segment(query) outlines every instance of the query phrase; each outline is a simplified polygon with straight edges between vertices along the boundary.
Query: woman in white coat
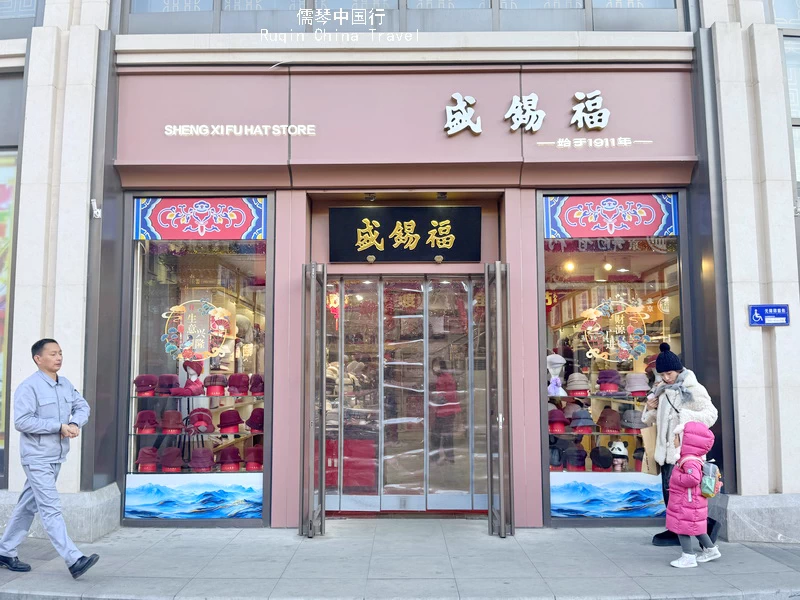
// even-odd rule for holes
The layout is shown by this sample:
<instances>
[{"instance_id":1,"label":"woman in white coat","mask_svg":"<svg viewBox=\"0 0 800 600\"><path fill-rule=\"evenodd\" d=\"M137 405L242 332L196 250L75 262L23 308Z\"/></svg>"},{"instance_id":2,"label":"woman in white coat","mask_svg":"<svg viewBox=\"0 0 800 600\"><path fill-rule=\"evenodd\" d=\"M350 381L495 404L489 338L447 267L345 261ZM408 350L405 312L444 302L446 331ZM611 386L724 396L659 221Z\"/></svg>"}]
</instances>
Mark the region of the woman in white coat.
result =
<instances>
[{"instance_id":1,"label":"woman in white coat","mask_svg":"<svg viewBox=\"0 0 800 600\"><path fill-rule=\"evenodd\" d=\"M700 422L710 428L716 422L718 414L705 387L699 383L694 373L683 366L678 356L670 350L669 344L663 343L659 346L661 351L656 360L656 370L662 379L654 388L648 398L641 420L648 426L655 424L657 433L654 460L660 467L665 506L669 498L669 482L673 467L680 457L674 443L676 435L675 431L678 426L690 422ZM680 545L677 536L668 530L654 536L653 544L659 546ZM715 541L716 533L716 523L709 518L709 533Z\"/></svg>"}]
</instances>

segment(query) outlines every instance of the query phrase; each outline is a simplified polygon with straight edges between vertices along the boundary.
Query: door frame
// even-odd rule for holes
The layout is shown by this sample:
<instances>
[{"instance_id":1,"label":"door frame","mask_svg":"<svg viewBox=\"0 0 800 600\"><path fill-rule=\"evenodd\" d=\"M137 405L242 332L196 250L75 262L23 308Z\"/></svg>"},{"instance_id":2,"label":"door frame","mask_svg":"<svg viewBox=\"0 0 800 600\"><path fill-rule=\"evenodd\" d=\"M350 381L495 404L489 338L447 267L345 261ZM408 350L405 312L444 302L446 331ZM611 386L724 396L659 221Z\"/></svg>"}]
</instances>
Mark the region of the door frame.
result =
<instances>
[{"instance_id":1,"label":"door frame","mask_svg":"<svg viewBox=\"0 0 800 600\"><path fill-rule=\"evenodd\" d=\"M471 274L451 273L369 274L328 273L326 284L335 280L339 285L339 296L340 306L344 306L345 289L342 284L345 280L367 278L377 280L378 315L382 315L384 306L384 285L386 281L402 279L417 279L422 284L423 300L424 358L424 441L423 445L425 458L423 478L425 493L418 496L384 494L383 478L384 470L384 368L379 368L378 385L379 402L378 459L378 493L374 495L342 495L344 458L342 443L338 444L337 494L325 494L325 511L342 512L369 512L373 513L398 511L425 512L442 510L470 512L488 510L488 494L475 494L475 377L475 328L477 324L473 316L473 305L475 283L485 283L485 275L477 272ZM448 505L444 502L438 506L431 506L431 498L436 505L437 494L430 494L429 461L430 420L429 415L429 376L428 367L430 360L429 318L430 304L428 284L432 279L456 278L468 282L467 299L469 329L467 334L468 342L468 381L469 391L468 444L470 460L470 481L468 494L458 494L468 501L462 506ZM378 318L378 357L382 367L384 352L384 319ZM343 390L339 389L339 441L343 427ZM344 354L344 321L341 322L338 344L340 358ZM444 500L444 495L438 495L440 500Z\"/></svg>"}]
</instances>

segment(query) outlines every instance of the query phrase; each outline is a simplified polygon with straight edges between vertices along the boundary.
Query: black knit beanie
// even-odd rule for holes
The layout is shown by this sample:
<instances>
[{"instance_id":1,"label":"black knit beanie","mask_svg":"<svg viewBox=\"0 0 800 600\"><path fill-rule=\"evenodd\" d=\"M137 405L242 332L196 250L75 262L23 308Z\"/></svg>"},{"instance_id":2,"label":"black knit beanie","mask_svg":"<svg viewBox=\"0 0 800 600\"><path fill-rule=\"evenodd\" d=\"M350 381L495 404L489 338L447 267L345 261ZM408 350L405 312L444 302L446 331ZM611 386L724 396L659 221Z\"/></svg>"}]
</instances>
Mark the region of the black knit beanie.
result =
<instances>
[{"instance_id":1,"label":"black knit beanie","mask_svg":"<svg viewBox=\"0 0 800 600\"><path fill-rule=\"evenodd\" d=\"M663 373L669 371L680 371L684 368L679 357L674 353L670 351L670 345L666 343L662 343L659 347L660 351L661 351L656 360L656 371L659 373Z\"/></svg>"}]
</instances>

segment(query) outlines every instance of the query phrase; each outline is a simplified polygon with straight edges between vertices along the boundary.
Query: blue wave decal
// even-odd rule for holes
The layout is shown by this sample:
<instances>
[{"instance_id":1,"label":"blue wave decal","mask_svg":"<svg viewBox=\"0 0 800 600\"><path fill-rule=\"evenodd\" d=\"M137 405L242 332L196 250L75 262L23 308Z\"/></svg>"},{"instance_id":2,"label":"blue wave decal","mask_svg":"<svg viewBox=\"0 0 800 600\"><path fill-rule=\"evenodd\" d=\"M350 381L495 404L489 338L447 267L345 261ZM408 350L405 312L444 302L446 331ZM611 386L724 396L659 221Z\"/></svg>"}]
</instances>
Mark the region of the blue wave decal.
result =
<instances>
[{"instance_id":1,"label":"blue wave decal","mask_svg":"<svg viewBox=\"0 0 800 600\"><path fill-rule=\"evenodd\" d=\"M219 519L223 518L244 519L262 519L263 491L260 485L240 485L224 480L216 474L203 481L173 484L175 480L155 483L156 477L144 481L138 486L135 476L130 476L126 487L125 508L124 517L134 519Z\"/></svg>"},{"instance_id":2,"label":"blue wave decal","mask_svg":"<svg viewBox=\"0 0 800 600\"><path fill-rule=\"evenodd\" d=\"M630 518L655 517L665 516L665 511L659 477L652 477L652 481L637 479L603 481L602 475L607 477L611 474L597 474L589 484L587 475L575 477L572 481L567 480L568 473L551 474L551 516L556 517Z\"/></svg>"}]
</instances>

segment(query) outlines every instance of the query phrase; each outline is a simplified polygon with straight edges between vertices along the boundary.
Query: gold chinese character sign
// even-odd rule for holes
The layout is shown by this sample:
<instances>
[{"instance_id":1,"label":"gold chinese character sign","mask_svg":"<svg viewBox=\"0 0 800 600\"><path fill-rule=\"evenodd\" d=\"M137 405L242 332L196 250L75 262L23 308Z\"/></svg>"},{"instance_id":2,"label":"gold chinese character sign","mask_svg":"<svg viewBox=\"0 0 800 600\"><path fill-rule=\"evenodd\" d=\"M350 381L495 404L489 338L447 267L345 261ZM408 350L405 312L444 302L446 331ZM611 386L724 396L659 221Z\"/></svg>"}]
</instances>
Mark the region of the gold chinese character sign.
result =
<instances>
[{"instance_id":1,"label":"gold chinese character sign","mask_svg":"<svg viewBox=\"0 0 800 600\"><path fill-rule=\"evenodd\" d=\"M398 262L481 262L481 208L476 206L369 206L362 207L330 208L329 213L329 259L331 263Z\"/></svg>"}]
</instances>

